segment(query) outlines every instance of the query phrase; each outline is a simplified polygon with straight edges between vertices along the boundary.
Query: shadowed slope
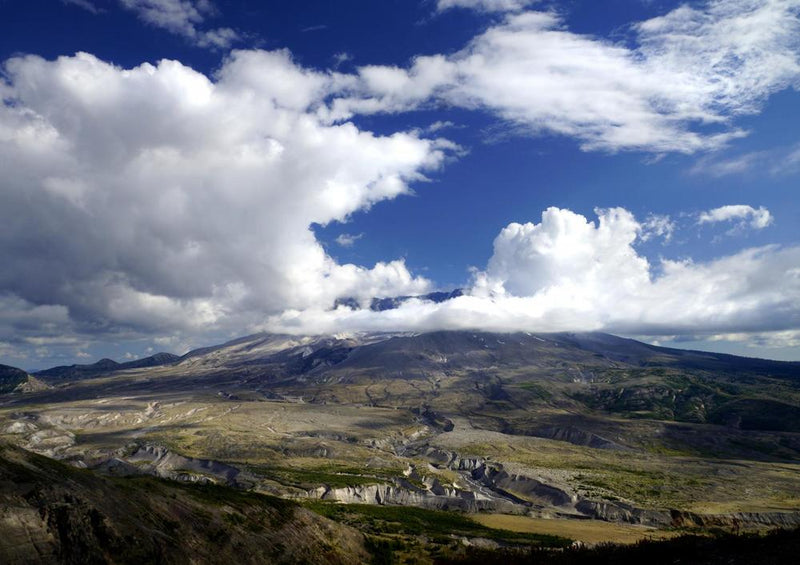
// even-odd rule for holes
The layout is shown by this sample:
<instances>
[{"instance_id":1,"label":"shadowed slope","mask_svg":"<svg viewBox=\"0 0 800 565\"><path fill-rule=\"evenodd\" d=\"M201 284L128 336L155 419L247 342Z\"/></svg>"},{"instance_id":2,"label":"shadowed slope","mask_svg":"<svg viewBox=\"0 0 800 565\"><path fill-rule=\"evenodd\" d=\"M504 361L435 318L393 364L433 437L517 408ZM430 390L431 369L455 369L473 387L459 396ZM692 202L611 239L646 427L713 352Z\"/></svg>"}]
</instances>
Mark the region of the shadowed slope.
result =
<instances>
[{"instance_id":1,"label":"shadowed slope","mask_svg":"<svg viewBox=\"0 0 800 565\"><path fill-rule=\"evenodd\" d=\"M187 485L147 478L112 479L74 468L9 445L0 445L0 563L180 563L203 562L258 563L356 563L364 560L363 539L359 533L320 517L287 501L222 487Z\"/></svg>"}]
</instances>

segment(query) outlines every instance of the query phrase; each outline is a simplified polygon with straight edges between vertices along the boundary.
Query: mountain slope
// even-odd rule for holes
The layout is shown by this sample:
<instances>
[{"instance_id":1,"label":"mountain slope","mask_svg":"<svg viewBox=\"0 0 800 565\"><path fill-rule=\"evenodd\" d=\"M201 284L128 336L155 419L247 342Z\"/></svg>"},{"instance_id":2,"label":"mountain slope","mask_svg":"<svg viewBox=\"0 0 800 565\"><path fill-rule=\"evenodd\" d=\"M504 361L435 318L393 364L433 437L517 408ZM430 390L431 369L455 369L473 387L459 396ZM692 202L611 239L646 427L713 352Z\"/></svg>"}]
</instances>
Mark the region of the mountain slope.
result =
<instances>
[{"instance_id":1,"label":"mountain slope","mask_svg":"<svg viewBox=\"0 0 800 565\"><path fill-rule=\"evenodd\" d=\"M184 485L146 478L112 479L74 468L8 445L0 444L0 515L3 519L0 540L0 563L177 563L210 562L253 563L356 563L366 558L361 534L322 518L289 502L221 487Z\"/></svg>"},{"instance_id":2,"label":"mountain slope","mask_svg":"<svg viewBox=\"0 0 800 565\"><path fill-rule=\"evenodd\" d=\"M30 375L26 372L17 368L4 365L0 365L0 394L12 392L26 393L31 392L37 392L49 389L49 385Z\"/></svg>"},{"instance_id":3,"label":"mountain slope","mask_svg":"<svg viewBox=\"0 0 800 565\"><path fill-rule=\"evenodd\" d=\"M0 393L10 392L26 382L29 376L25 371L17 368L5 365L0 365Z\"/></svg>"},{"instance_id":4,"label":"mountain slope","mask_svg":"<svg viewBox=\"0 0 800 565\"><path fill-rule=\"evenodd\" d=\"M120 458L139 471L187 480L225 480L212 469L235 469L238 482L280 495L470 511L529 512L668 525L676 512L715 513L715 523L781 524L796 518L800 470L800 365L661 348L605 334L449 332L306 336L258 334L192 352L171 364L113 372L96 378L62 381L54 389L27 395L8 395L0 406L0 433L8 440L39 453L111 470Z\"/></svg>"},{"instance_id":5,"label":"mountain slope","mask_svg":"<svg viewBox=\"0 0 800 565\"><path fill-rule=\"evenodd\" d=\"M145 358L123 363L119 363L106 358L92 364L76 364L68 366L59 366L36 372L36 376L50 380L89 378L112 373L118 371L167 365L174 363L181 358L177 355L161 352Z\"/></svg>"}]
</instances>

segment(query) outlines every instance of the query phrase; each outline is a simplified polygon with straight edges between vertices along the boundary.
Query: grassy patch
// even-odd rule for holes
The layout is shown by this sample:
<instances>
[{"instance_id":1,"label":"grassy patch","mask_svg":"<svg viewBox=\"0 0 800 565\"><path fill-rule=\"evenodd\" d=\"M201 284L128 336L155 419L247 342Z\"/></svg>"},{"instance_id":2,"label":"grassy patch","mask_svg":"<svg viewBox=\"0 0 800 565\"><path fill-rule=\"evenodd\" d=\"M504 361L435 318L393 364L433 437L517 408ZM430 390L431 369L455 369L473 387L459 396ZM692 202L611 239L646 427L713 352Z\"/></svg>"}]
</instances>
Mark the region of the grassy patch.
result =
<instances>
[{"instance_id":1,"label":"grassy patch","mask_svg":"<svg viewBox=\"0 0 800 565\"><path fill-rule=\"evenodd\" d=\"M450 541L453 536L482 537L510 543L556 547L564 547L570 544L571 540L560 536L527 532L516 532L488 527L480 524L463 514L408 507L365 505L345 505L320 501L306 501L304 505L315 512L336 521L350 525L372 535L395 535L426 536L430 538Z\"/></svg>"},{"instance_id":2,"label":"grassy patch","mask_svg":"<svg viewBox=\"0 0 800 565\"><path fill-rule=\"evenodd\" d=\"M577 540L587 543L634 543L643 539L672 537L678 533L657 530L647 527L613 523L595 520L574 520L533 518L526 516L517 516L494 514L481 514L474 517L477 522L488 527L520 532L554 535Z\"/></svg>"},{"instance_id":3,"label":"grassy patch","mask_svg":"<svg viewBox=\"0 0 800 565\"><path fill-rule=\"evenodd\" d=\"M329 466L309 469L304 469L289 467L251 466L247 467L248 471L259 477L269 479L284 485L304 489L310 489L324 485L334 488L342 488L350 486L360 486L390 482L393 477L402 476L400 471L395 472L391 470L376 470L367 474L354 468Z\"/></svg>"},{"instance_id":4,"label":"grassy patch","mask_svg":"<svg viewBox=\"0 0 800 565\"><path fill-rule=\"evenodd\" d=\"M554 396L548 387L536 382L524 382L513 385L531 393L537 398L544 400L549 400Z\"/></svg>"}]
</instances>

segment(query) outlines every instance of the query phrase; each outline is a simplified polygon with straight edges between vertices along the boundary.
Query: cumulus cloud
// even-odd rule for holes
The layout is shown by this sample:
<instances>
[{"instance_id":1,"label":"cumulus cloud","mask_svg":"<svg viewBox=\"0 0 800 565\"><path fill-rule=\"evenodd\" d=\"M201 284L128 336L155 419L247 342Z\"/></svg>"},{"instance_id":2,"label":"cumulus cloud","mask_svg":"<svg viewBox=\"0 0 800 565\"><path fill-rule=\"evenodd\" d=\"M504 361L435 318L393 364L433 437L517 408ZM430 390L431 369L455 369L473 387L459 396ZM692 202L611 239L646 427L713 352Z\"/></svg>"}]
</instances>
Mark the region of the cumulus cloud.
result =
<instances>
[{"instance_id":1,"label":"cumulus cloud","mask_svg":"<svg viewBox=\"0 0 800 565\"><path fill-rule=\"evenodd\" d=\"M395 310L380 312L342 307L335 310L288 311L271 319L268 328L299 333L351 330L387 330L476 329L506 331L576 331L599 330L636 335L713 335L738 332L743 333L796 332L800 324L800 247L770 246L750 249L708 262L661 260L657 269L634 248L644 228L627 209L597 210L597 223L567 209L550 208L543 213L540 223L510 224L495 238L493 254L485 270L477 272L468 294L439 304L417 300L408 301Z\"/></svg>"},{"instance_id":2,"label":"cumulus cloud","mask_svg":"<svg viewBox=\"0 0 800 565\"><path fill-rule=\"evenodd\" d=\"M87 346L87 340L75 335L73 322L70 318L68 309L64 305L44 304L35 304L12 294L0 293L0 354L3 358L22 361L27 360L34 350L38 350L37 357L48 356L52 348L71 351Z\"/></svg>"},{"instance_id":3,"label":"cumulus cloud","mask_svg":"<svg viewBox=\"0 0 800 565\"><path fill-rule=\"evenodd\" d=\"M5 173L0 199L0 289L28 305L33 320L41 308L54 308L63 330L102 334L126 329L153 333L196 332L226 324L240 331L259 317L287 308L331 307L339 296L368 301L371 297L425 292L430 282L412 275L401 260L378 263L372 267L335 263L316 239L310 225L346 220L352 213L409 192L409 182L425 181L424 173L439 168L449 144L421 138L414 132L380 136L361 130L351 123L327 124L315 112L343 78L297 66L287 52L233 52L213 80L173 60L124 70L84 53L49 61L31 55L8 60L0 117L0 166Z\"/></svg>"},{"instance_id":4,"label":"cumulus cloud","mask_svg":"<svg viewBox=\"0 0 800 565\"><path fill-rule=\"evenodd\" d=\"M407 67L368 66L360 68L361 94L334 106L340 117L355 112L398 112L436 102L492 112L528 135L555 134L578 138L585 150L669 152L691 153L719 148L733 139L747 134L731 123L733 118L758 111L765 99L775 92L797 85L800 74L798 51L800 1L794 0L767 0L759 3L728 0L715 0L695 8L686 6L631 27L633 47L570 32L561 17L552 12L530 11L512 14L471 41L464 49L452 55L420 56Z\"/></svg>"},{"instance_id":5,"label":"cumulus cloud","mask_svg":"<svg viewBox=\"0 0 800 565\"><path fill-rule=\"evenodd\" d=\"M437 11L442 12L454 8L461 8L470 9L482 12L519 12L536 3L539 0L437 0Z\"/></svg>"},{"instance_id":6,"label":"cumulus cloud","mask_svg":"<svg viewBox=\"0 0 800 565\"><path fill-rule=\"evenodd\" d=\"M197 333L255 328L313 333L344 330L460 328L551 330L592 329L637 333L790 331L798 328L799 248L764 247L704 263L662 260L654 267L635 247L653 237L671 237L674 221L657 215L640 221L625 209L598 210L597 222L568 210L549 208L538 223L510 224L496 237L492 259L476 276L467 295L436 305L414 299L387 313L333 306L346 297L365 307L374 296L416 295L431 290L432 282L410 273L401 259L368 266L338 263L326 253L310 226L346 221L352 214L404 194L461 149L449 141L423 137L447 125L377 136L347 120L358 114L405 111L443 104L492 112L524 134L558 134L577 138L585 149L693 152L717 148L740 134L734 118L757 111L770 94L798 83L798 0L751 2L716 1L682 8L633 27L630 46L572 33L556 13L511 11L455 54L417 57L407 67L365 66L351 74L303 68L285 51L234 51L211 78L173 60L123 69L84 53L49 61L31 55L7 60L0 88L0 169L5 172L0 194L0 342L6 350L19 344L54 347L25 339L69 337L60 345L84 348L86 336L158 335L161 343L184 347ZM119 0L146 21L203 45L225 46L234 37L221 30L203 31L202 25L214 14L211 2L180 0ZM709 212L702 224L725 221L760 229L772 222L767 209L729 205Z\"/></svg>"},{"instance_id":7,"label":"cumulus cloud","mask_svg":"<svg viewBox=\"0 0 800 565\"><path fill-rule=\"evenodd\" d=\"M213 3L209 0L119 0L120 4L125 8L135 13L142 21L181 36L198 46L223 49L228 48L240 39L238 33L230 28L221 28L206 30L200 28L207 18L215 15L217 10Z\"/></svg>"},{"instance_id":8,"label":"cumulus cloud","mask_svg":"<svg viewBox=\"0 0 800 565\"><path fill-rule=\"evenodd\" d=\"M758 230L766 228L773 223L773 217L770 212L766 208L762 206L757 209L747 205L727 205L710 210L701 213L698 220L698 224L710 224L722 222L736 222L736 229L742 229L747 227Z\"/></svg>"}]
</instances>

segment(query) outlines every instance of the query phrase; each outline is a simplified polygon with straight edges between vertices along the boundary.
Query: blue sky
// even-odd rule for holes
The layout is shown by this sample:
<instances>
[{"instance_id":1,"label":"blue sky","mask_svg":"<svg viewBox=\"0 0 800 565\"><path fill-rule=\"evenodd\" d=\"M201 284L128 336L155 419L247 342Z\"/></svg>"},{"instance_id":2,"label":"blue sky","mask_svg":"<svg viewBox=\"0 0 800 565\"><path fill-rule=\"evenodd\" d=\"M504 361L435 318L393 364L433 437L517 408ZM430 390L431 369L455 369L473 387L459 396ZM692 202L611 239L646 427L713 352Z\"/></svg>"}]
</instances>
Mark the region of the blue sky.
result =
<instances>
[{"instance_id":1,"label":"blue sky","mask_svg":"<svg viewBox=\"0 0 800 565\"><path fill-rule=\"evenodd\" d=\"M708 2L467 0L280 2L185 0L0 0L0 60L2 64L0 131L0 251L5 268L0 277L0 363L36 368L109 356L121 360L163 350L178 352L258 330L304 333L453 328L540 331L609 331L659 343L783 359L800 359L799 125L800 3L794 0L716 0ZM391 313L373 313L366 307L373 296L410 295L460 287L468 294L441 306L416 300ZM334 308L340 298L355 298L361 308Z\"/></svg>"}]
</instances>

